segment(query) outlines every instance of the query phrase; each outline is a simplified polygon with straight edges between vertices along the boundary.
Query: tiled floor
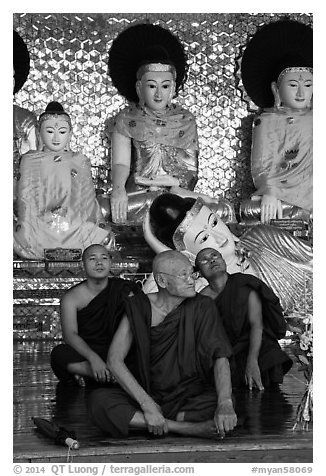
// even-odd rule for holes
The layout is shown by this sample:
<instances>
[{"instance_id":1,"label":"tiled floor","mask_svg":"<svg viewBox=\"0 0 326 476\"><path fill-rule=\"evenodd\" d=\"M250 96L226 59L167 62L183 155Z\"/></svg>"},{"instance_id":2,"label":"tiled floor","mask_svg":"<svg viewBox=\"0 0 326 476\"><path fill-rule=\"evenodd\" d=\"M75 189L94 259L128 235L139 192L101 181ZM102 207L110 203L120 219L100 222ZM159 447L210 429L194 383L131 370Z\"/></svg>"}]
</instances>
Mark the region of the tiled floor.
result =
<instances>
[{"instance_id":1,"label":"tiled floor","mask_svg":"<svg viewBox=\"0 0 326 476\"><path fill-rule=\"evenodd\" d=\"M48 341L14 342L14 460L24 462L66 461L67 448L54 445L53 441L38 433L35 429L32 418L36 416L55 420L58 424L75 431L81 448L73 453L74 461L95 462L113 461L118 462L141 462L156 461L177 462L181 461L194 462L312 462L312 432L292 432L295 412L304 390L304 384L295 366L285 378L280 390L250 393L245 391L237 396L238 412L246 416L244 425L238 428L223 440L214 440L198 438L185 438L170 436L157 440L141 434L135 434L127 440L115 440L99 432L88 420L85 402L85 389L62 387L52 373L49 363L50 351L54 344Z\"/></svg>"}]
</instances>

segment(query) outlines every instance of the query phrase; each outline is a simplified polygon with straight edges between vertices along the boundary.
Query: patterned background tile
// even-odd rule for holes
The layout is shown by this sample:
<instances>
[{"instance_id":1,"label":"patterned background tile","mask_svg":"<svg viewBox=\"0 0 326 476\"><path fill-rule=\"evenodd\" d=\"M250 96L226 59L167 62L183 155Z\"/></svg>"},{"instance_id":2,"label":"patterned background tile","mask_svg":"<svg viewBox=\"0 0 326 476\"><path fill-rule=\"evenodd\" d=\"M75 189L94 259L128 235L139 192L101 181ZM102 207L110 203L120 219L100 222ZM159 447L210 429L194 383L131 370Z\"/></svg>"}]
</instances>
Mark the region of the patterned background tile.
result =
<instances>
[{"instance_id":1,"label":"patterned background tile","mask_svg":"<svg viewBox=\"0 0 326 476\"><path fill-rule=\"evenodd\" d=\"M77 13L34 14L14 13L14 27L26 41L31 57L31 65L29 77L23 88L16 96L16 103L40 114L50 100L59 100L71 116L74 127L73 148L78 148L91 159L95 184L100 187L102 181L110 180L110 146L103 135L105 121L113 117L125 103L111 83L107 70L108 52L114 38L130 24L148 21L170 29L183 41L189 58L188 79L183 90L179 95L179 101L196 116L200 143L200 172L196 190L215 196L221 195L231 200L237 208L240 200L247 197L254 190L250 172L250 155L252 114L256 109L243 90L239 73L242 49L257 27L280 18L286 14L208 13L121 14ZM307 24L312 24L312 15L291 13L287 16Z\"/></svg>"}]
</instances>

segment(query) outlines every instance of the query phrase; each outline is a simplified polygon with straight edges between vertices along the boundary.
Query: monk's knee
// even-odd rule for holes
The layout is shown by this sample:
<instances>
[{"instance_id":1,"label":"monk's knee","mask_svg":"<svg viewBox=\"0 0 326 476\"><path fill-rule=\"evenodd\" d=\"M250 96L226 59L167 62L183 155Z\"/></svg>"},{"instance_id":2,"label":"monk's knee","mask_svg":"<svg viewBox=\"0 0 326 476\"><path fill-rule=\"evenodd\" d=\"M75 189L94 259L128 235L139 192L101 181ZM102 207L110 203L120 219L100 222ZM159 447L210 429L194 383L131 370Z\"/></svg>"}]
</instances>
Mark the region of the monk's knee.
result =
<instances>
[{"instance_id":1,"label":"monk's knee","mask_svg":"<svg viewBox=\"0 0 326 476\"><path fill-rule=\"evenodd\" d=\"M71 379L69 373L67 370L67 365L69 357L69 353L66 344L60 344L52 349L50 356L50 364L53 371L57 378L63 381Z\"/></svg>"},{"instance_id":2,"label":"monk's knee","mask_svg":"<svg viewBox=\"0 0 326 476\"><path fill-rule=\"evenodd\" d=\"M134 415L136 410L134 406L130 403L129 398L122 389L112 388L99 388L92 391L88 397L88 409L89 415L93 423L102 431L109 434L114 437L122 438L128 436L130 421Z\"/></svg>"}]
</instances>

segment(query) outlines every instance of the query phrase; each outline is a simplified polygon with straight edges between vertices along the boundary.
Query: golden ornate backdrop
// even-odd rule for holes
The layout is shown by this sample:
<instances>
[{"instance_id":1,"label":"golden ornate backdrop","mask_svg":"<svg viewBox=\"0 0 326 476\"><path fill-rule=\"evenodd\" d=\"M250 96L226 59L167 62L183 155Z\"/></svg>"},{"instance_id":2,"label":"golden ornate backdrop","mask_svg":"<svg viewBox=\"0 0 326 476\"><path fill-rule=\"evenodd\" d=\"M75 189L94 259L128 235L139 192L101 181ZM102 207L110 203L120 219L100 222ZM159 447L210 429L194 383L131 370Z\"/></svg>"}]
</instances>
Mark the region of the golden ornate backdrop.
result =
<instances>
[{"instance_id":1,"label":"golden ornate backdrop","mask_svg":"<svg viewBox=\"0 0 326 476\"><path fill-rule=\"evenodd\" d=\"M125 103L112 85L107 70L108 52L113 40L123 29L132 24L147 21L158 24L177 34L184 44L189 58L188 79L184 89L179 96L179 101L196 116L200 143L200 173L196 190L216 196L220 193L236 206L254 190L250 173L250 157L252 113L256 108L243 91L239 70L242 48L260 25L282 18L286 14L208 13L121 14L77 13L34 14L14 13L14 27L26 41L31 57L31 66L28 80L15 99L16 103L39 114L43 111L49 101L58 100L70 114L74 125L73 148L78 148L91 159L95 184L99 186L109 178L110 160L110 147L103 134L105 120L116 114ZM286 15L307 24L312 24L312 16L308 14L292 14Z\"/></svg>"}]
</instances>

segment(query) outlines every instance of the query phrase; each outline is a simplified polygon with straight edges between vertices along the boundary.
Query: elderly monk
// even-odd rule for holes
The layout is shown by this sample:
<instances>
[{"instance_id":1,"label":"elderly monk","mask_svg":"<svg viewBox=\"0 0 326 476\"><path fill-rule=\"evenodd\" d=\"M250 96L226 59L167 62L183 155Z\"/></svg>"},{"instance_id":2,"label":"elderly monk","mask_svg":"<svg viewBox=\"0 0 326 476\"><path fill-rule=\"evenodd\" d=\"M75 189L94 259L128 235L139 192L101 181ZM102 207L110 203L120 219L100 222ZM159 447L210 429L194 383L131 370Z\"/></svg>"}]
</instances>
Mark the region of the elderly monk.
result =
<instances>
[{"instance_id":1,"label":"elderly monk","mask_svg":"<svg viewBox=\"0 0 326 476\"><path fill-rule=\"evenodd\" d=\"M215 248L205 248L198 253L195 263L202 276L206 278L209 284L200 293L213 298L216 308L217 316L222 318L224 327L233 349L233 354L231 362L231 370L233 387L246 383L251 391L254 386L261 390L274 384L282 383L284 374L291 368L292 362L285 352L281 350L278 340L285 336L286 324L278 298L268 286L259 279L249 274L237 273L231 274L227 273L225 259Z\"/></svg>"},{"instance_id":2,"label":"elderly monk","mask_svg":"<svg viewBox=\"0 0 326 476\"><path fill-rule=\"evenodd\" d=\"M133 282L110 276L111 262L109 252L104 245L94 244L86 248L83 254L83 263L86 274L86 280L69 289L61 300L61 324L65 343L57 345L51 352L51 365L56 376L64 382L74 381L74 376L78 384L83 382L82 378L86 377L91 380L101 383L110 382L110 372L106 365L107 352L113 336L124 310L124 298L140 292L139 286Z\"/></svg>"},{"instance_id":3,"label":"elderly monk","mask_svg":"<svg viewBox=\"0 0 326 476\"><path fill-rule=\"evenodd\" d=\"M143 428L155 435L163 435L170 432L186 435L209 437L217 433L222 436L236 426L237 418L233 407L231 382L228 358L231 354L231 348L212 300L195 292L193 268L187 258L177 251L166 251L157 255L153 262L153 273L158 286L158 292L149 295L139 294L127 300L125 314L111 344L108 356L108 367L121 387L96 389L90 396L89 407L92 419L98 427L116 437L126 437L130 429ZM134 353L128 361L129 352L133 347Z\"/></svg>"}]
</instances>

